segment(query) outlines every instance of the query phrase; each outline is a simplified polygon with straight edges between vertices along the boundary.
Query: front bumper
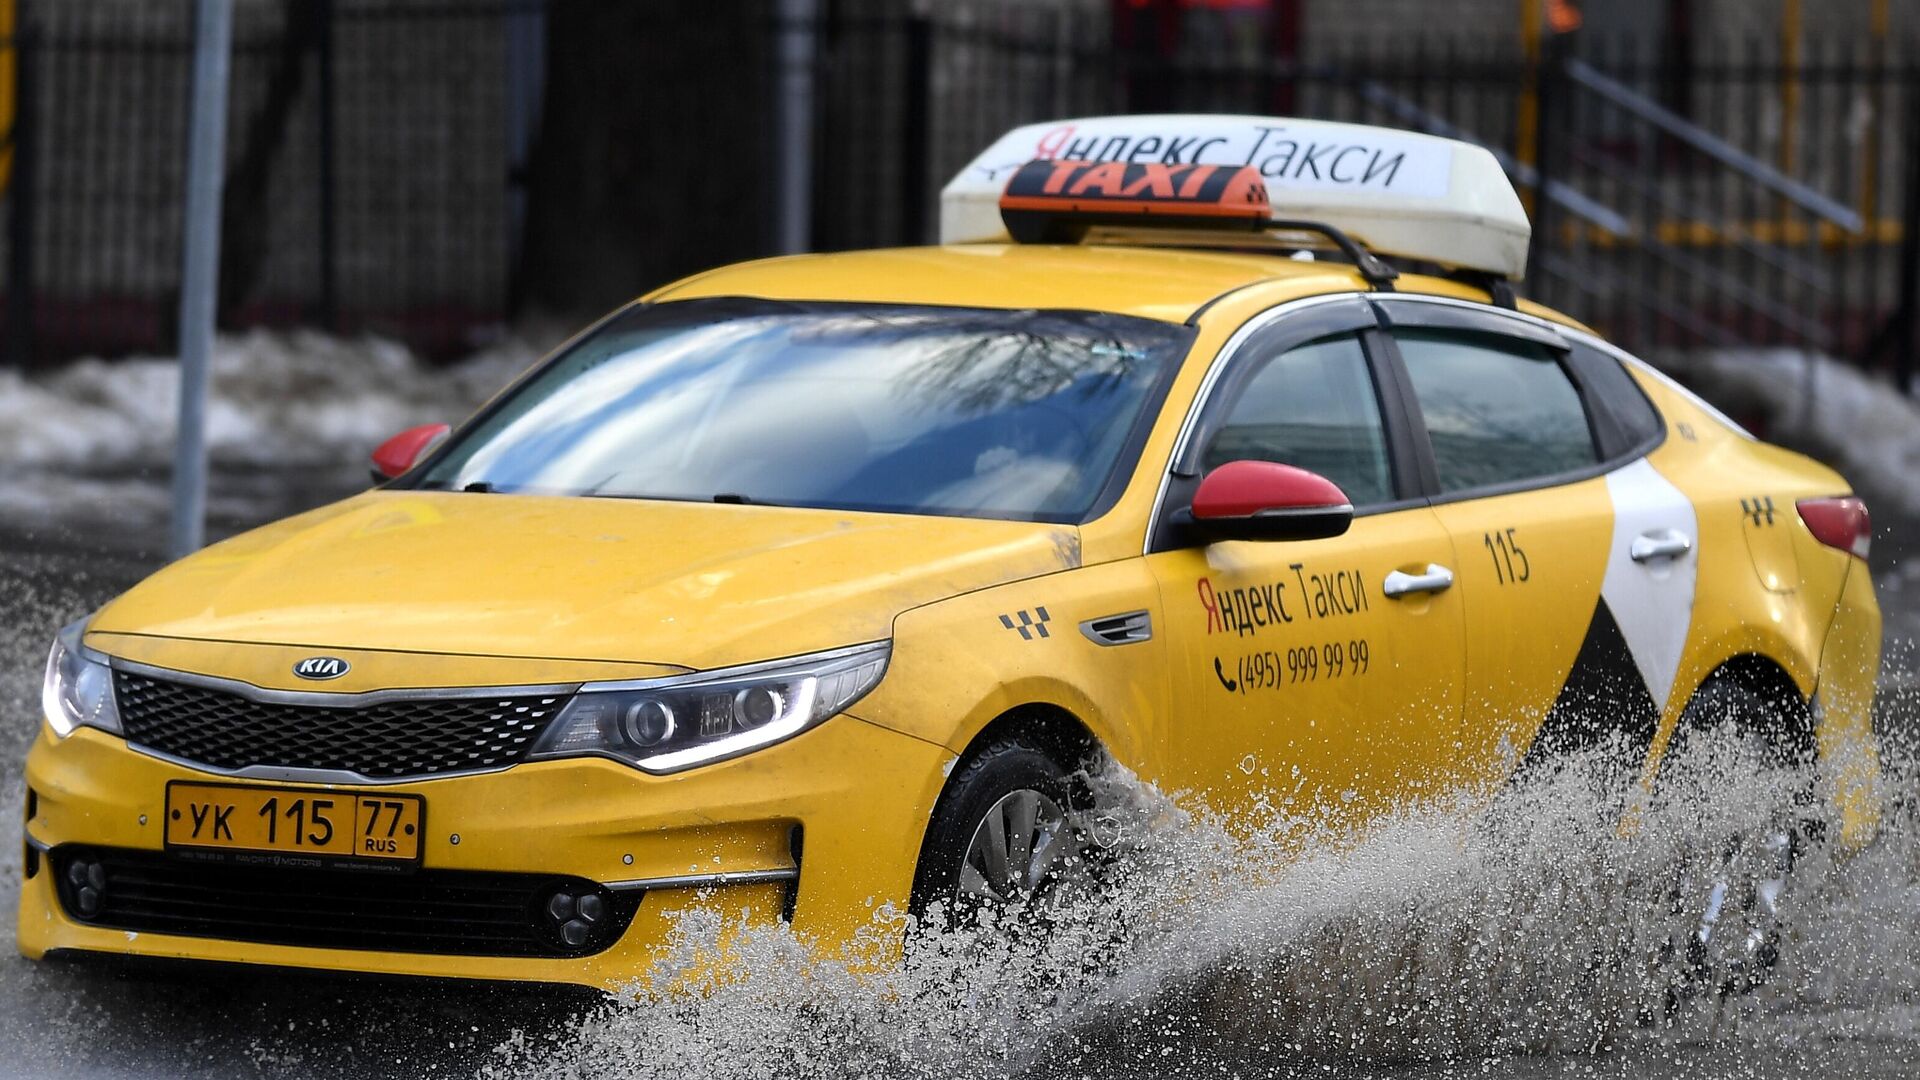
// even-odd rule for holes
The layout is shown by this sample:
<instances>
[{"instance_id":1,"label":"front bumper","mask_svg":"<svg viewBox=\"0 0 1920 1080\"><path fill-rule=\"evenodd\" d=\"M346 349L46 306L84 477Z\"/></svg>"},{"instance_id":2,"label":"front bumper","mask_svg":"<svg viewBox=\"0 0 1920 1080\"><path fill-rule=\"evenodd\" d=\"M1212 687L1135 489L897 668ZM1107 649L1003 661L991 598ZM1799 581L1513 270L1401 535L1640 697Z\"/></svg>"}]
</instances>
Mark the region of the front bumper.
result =
<instances>
[{"instance_id":1,"label":"front bumper","mask_svg":"<svg viewBox=\"0 0 1920 1080\"><path fill-rule=\"evenodd\" d=\"M22 882L17 941L22 954L35 960L52 952L75 951L386 974L566 983L616 990L643 977L669 946L678 915L698 906L726 917L773 924L790 913L794 931L827 950L847 945L882 905L906 908L921 838L952 754L944 748L841 715L787 742L737 759L670 776L650 776L601 758L529 763L499 772L380 786L376 791L417 793L428 801L422 871L560 875L610 886L622 897L638 900L623 934L602 950L581 957L456 955L441 952L274 944L96 925L75 916L59 896L54 869L62 854L88 849L124 852L137 861L161 853L166 784L175 780L235 782L134 751L117 737L85 728L58 742L44 731L28 757L27 873Z\"/></svg>"}]
</instances>

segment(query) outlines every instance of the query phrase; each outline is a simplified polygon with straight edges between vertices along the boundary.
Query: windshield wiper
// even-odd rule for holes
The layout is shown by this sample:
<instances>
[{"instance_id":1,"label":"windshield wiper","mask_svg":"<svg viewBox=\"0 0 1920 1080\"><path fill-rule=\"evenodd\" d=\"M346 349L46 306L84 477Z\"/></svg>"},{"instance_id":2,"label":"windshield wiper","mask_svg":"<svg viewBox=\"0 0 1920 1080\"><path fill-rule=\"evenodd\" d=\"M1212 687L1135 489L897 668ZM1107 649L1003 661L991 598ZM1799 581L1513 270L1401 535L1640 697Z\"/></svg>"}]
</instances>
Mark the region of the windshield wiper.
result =
<instances>
[{"instance_id":1,"label":"windshield wiper","mask_svg":"<svg viewBox=\"0 0 1920 1080\"><path fill-rule=\"evenodd\" d=\"M752 501L749 497L740 493L725 492L715 494L711 501L718 504L750 505Z\"/></svg>"},{"instance_id":2,"label":"windshield wiper","mask_svg":"<svg viewBox=\"0 0 1920 1080\"><path fill-rule=\"evenodd\" d=\"M465 485L461 490L467 493L494 493L496 489L492 483L487 481L475 481Z\"/></svg>"}]
</instances>

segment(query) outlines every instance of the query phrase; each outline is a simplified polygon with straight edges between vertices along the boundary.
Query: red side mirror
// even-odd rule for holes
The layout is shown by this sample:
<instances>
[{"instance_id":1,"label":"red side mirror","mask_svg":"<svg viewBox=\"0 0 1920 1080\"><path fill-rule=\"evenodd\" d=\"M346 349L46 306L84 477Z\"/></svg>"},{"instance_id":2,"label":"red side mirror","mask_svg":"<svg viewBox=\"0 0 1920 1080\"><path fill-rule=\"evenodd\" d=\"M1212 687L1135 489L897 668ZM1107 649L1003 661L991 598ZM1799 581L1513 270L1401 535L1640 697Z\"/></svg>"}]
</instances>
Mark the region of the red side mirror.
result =
<instances>
[{"instance_id":1,"label":"red side mirror","mask_svg":"<svg viewBox=\"0 0 1920 1080\"><path fill-rule=\"evenodd\" d=\"M407 472L450 434L451 426L442 423L417 426L406 430L385 441L371 456L376 482L393 479Z\"/></svg>"},{"instance_id":2,"label":"red side mirror","mask_svg":"<svg viewBox=\"0 0 1920 1080\"><path fill-rule=\"evenodd\" d=\"M1311 471L1273 462L1242 460L1225 463L1204 476L1194 496L1190 511L1193 527L1204 539L1299 540L1337 536L1348 530L1354 512L1348 498L1335 483Z\"/></svg>"}]
</instances>

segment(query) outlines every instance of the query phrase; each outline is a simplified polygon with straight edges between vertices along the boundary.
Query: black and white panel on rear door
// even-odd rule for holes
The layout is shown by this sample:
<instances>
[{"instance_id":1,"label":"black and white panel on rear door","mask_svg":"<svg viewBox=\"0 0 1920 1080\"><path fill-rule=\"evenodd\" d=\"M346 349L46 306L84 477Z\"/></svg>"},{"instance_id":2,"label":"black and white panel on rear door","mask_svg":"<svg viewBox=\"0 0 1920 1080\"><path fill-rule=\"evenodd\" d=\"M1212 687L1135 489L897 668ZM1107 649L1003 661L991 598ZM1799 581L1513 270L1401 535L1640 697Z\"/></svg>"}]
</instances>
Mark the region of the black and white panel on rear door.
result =
<instances>
[{"instance_id":1,"label":"black and white panel on rear door","mask_svg":"<svg viewBox=\"0 0 1920 1080\"><path fill-rule=\"evenodd\" d=\"M1606 479L1615 512L1613 534L1601 593L1656 710L1666 708L1688 637L1695 598L1698 526L1692 502L1643 457L1607 475Z\"/></svg>"},{"instance_id":2,"label":"black and white panel on rear door","mask_svg":"<svg viewBox=\"0 0 1920 1080\"><path fill-rule=\"evenodd\" d=\"M1647 751L1672 691L1691 625L1697 575L1696 518L1691 501L1642 457L1604 475L1614 514L1602 587L1584 639L1558 696L1528 751L1523 769L1618 738L1631 753Z\"/></svg>"}]
</instances>

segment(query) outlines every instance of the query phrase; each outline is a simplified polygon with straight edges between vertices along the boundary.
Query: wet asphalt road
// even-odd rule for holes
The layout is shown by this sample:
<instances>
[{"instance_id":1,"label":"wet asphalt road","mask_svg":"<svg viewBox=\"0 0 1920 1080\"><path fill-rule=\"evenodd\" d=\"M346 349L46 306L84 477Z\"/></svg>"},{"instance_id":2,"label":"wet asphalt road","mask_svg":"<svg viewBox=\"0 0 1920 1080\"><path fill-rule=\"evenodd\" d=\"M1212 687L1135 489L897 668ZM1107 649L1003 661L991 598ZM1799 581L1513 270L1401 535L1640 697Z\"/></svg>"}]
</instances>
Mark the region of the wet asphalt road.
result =
<instances>
[{"instance_id":1,"label":"wet asphalt road","mask_svg":"<svg viewBox=\"0 0 1920 1080\"><path fill-rule=\"evenodd\" d=\"M19 883L19 864L6 858L0 881L0 1076L306 1076L372 1078L471 1074L494 1060L494 1049L517 1032L553 1037L586 1006L582 998L548 991L341 979L227 969L134 969L68 964L29 964L14 954L12 916ZM22 794L21 763L36 727L33 717L47 639L55 627L90 610L161 564L162 523L103 505L64 511L60 519L14 517L0 522L0 716L12 718L0 725L0 836L16 836ZM1909 1014L1863 1026L1815 1016L1794 1018L1797 1034L1784 1039L1777 1030L1764 1046L1627 1044L1598 1056L1521 1057L1405 1068L1335 1067L1332 1075L1574 1077L1691 1075L1698 1078L1912 1077L1920 1072L1920 995ZM1920 568L1907 558L1919 533L1884 514L1874 559L1888 616L1890 684L1883 694L1887 725L1903 732L1920 709L1913 641L1920 640ZM357 470L284 474L240 473L217 476L215 536L330 499L359 484ZM1203 1038L1174 1044L1146 1073L1138 1063L1114 1062L1092 1069L1093 1075L1235 1075L1261 1072L1257 1060Z\"/></svg>"}]
</instances>

